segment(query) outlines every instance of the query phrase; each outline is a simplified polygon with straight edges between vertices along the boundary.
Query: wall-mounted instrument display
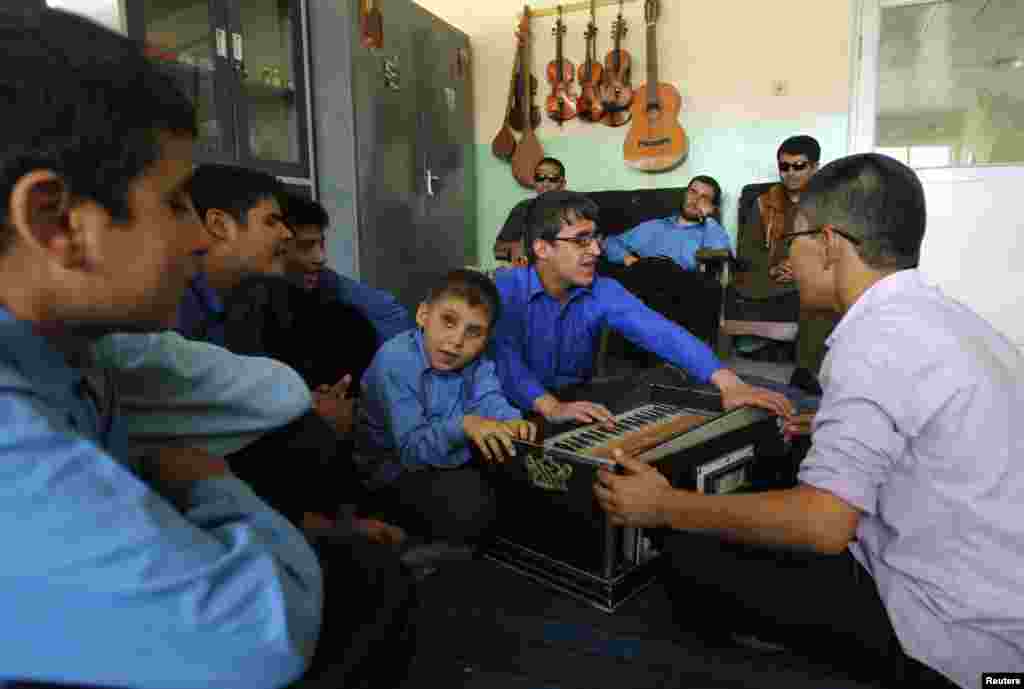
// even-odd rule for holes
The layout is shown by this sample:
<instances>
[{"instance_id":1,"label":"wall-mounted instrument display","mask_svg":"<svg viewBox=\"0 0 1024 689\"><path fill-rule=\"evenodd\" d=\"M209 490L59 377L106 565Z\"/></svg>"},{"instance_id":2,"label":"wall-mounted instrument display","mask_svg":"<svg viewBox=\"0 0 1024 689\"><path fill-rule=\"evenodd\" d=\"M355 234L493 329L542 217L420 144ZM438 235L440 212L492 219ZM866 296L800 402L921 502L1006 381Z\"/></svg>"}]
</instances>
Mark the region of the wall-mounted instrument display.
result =
<instances>
[{"instance_id":1,"label":"wall-mounted instrument display","mask_svg":"<svg viewBox=\"0 0 1024 689\"><path fill-rule=\"evenodd\" d=\"M577 102L577 115L584 120L595 122L600 120L604 113L603 107L599 93L599 86L602 80L603 68L597 59L596 39L598 31L595 18L595 0L590 1L590 20L584 34L586 45L586 60L579 66L578 78L581 90L581 94Z\"/></svg>"},{"instance_id":2,"label":"wall-mounted instrument display","mask_svg":"<svg viewBox=\"0 0 1024 689\"><path fill-rule=\"evenodd\" d=\"M671 169L680 163L688 154L688 144L686 134L678 120L682 100L677 89L671 84L658 81L657 62L656 25L659 14L659 0L645 0L644 14L647 31L647 82L636 91L632 107L632 123L624 143L624 158L627 165L643 171L656 172Z\"/></svg>"},{"instance_id":3,"label":"wall-mounted instrument display","mask_svg":"<svg viewBox=\"0 0 1024 689\"><path fill-rule=\"evenodd\" d=\"M532 114L534 109L533 100L533 93L530 88L531 83L529 54L530 18L530 9L527 4L524 9L518 32L519 44L519 60L521 77L518 81L518 96L523 114L522 122L526 125L522 129L523 135L515 149L511 161L513 175L519 184L528 188L534 188L534 173L537 165L544 156L544 151L535 133L532 117L527 117L526 113Z\"/></svg>"},{"instance_id":4,"label":"wall-mounted instrument display","mask_svg":"<svg viewBox=\"0 0 1024 689\"><path fill-rule=\"evenodd\" d=\"M627 32L627 24L622 15L622 0L620 4L618 16L612 25L611 31L615 47L605 57L603 81L600 90L600 95L604 112L601 122L609 126L616 127L626 124L631 119L630 105L633 99L633 92L630 85L631 71L631 55L621 47L622 41Z\"/></svg>"},{"instance_id":5,"label":"wall-mounted instrument display","mask_svg":"<svg viewBox=\"0 0 1024 689\"><path fill-rule=\"evenodd\" d=\"M575 65L564 57L564 38L567 28L562 18L562 6L558 5L558 16L552 31L556 41L556 56L554 60L548 63L546 72L548 81L551 86L551 92L547 98L546 109L548 116L559 124L576 117L576 102L575 89L573 83L576 71Z\"/></svg>"},{"instance_id":6,"label":"wall-mounted instrument display","mask_svg":"<svg viewBox=\"0 0 1024 689\"><path fill-rule=\"evenodd\" d=\"M519 64L517 51L513 66L505 115L501 127L492 142L492 153L500 159L507 161L511 159L517 145L516 140L511 131L510 120L516 103L517 79Z\"/></svg>"}]
</instances>

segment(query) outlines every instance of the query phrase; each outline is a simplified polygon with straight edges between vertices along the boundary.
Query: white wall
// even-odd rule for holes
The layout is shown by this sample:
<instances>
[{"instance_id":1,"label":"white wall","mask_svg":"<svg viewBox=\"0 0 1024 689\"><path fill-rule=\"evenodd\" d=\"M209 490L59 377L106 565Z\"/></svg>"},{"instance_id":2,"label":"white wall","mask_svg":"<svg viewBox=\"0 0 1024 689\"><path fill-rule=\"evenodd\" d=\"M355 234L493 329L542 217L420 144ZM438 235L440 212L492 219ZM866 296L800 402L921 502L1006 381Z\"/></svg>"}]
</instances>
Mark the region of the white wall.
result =
<instances>
[{"instance_id":1,"label":"white wall","mask_svg":"<svg viewBox=\"0 0 1024 689\"><path fill-rule=\"evenodd\" d=\"M928 221L920 266L930 281L942 287L946 293L971 307L1024 349L1024 221L1021 214L1020 194L1024 186L1024 167L992 167L988 168L944 170L924 170L919 173L925 188L928 211Z\"/></svg>"}]
</instances>

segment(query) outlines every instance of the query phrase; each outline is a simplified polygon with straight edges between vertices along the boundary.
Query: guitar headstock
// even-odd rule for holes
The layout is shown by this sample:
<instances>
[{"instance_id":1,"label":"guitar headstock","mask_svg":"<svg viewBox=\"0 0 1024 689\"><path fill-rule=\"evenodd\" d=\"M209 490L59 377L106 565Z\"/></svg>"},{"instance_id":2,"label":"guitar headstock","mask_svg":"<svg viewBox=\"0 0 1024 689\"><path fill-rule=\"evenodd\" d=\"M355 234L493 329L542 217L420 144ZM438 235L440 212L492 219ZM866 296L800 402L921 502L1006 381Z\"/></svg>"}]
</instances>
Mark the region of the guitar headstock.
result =
<instances>
[{"instance_id":1,"label":"guitar headstock","mask_svg":"<svg viewBox=\"0 0 1024 689\"><path fill-rule=\"evenodd\" d=\"M530 9L528 5L524 5L524 9L518 28L517 35L521 42L530 35Z\"/></svg>"},{"instance_id":2,"label":"guitar headstock","mask_svg":"<svg viewBox=\"0 0 1024 689\"><path fill-rule=\"evenodd\" d=\"M591 40L595 38L598 33L598 29L596 25L592 19L588 24L585 30L584 35L585 40Z\"/></svg>"},{"instance_id":3,"label":"guitar headstock","mask_svg":"<svg viewBox=\"0 0 1024 689\"><path fill-rule=\"evenodd\" d=\"M660 10L659 0L645 0L644 12L645 22L648 26L653 26L658 21Z\"/></svg>"}]
</instances>

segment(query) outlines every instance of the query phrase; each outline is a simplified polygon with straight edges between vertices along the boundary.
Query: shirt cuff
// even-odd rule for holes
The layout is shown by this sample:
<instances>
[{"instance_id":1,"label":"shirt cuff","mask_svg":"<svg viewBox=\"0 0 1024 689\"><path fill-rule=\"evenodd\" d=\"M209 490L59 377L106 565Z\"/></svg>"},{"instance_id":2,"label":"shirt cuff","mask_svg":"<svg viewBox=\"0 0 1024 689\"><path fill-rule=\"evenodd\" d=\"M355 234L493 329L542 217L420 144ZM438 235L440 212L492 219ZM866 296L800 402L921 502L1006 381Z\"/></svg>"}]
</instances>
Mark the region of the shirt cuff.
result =
<instances>
[{"instance_id":1,"label":"shirt cuff","mask_svg":"<svg viewBox=\"0 0 1024 689\"><path fill-rule=\"evenodd\" d=\"M463 415L457 415L447 420L444 425L444 429L445 437L450 448L459 448L466 444L467 440L466 434L463 427Z\"/></svg>"},{"instance_id":2,"label":"shirt cuff","mask_svg":"<svg viewBox=\"0 0 1024 689\"><path fill-rule=\"evenodd\" d=\"M217 477L196 481L191 486L187 496L190 509L204 504L221 501L227 498L235 505L247 512L265 508L265 504L245 482L232 475L223 475Z\"/></svg>"}]
</instances>

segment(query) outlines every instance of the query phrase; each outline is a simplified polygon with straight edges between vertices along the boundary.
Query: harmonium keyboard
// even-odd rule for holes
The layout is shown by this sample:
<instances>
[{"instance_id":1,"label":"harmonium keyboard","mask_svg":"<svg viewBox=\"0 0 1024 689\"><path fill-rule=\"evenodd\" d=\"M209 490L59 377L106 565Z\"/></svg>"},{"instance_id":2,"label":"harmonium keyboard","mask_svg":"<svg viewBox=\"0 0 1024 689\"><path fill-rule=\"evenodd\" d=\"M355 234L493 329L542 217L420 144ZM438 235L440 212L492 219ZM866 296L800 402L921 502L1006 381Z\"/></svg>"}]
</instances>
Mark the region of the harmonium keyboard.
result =
<instances>
[{"instance_id":1,"label":"harmonium keyboard","mask_svg":"<svg viewBox=\"0 0 1024 689\"><path fill-rule=\"evenodd\" d=\"M614 449L621 449L625 455L657 467L674 486L704 493L724 493L748 489L754 462L780 453L781 444L778 420L764 410L746 407L724 412L717 391L707 386L687 387L646 384L638 403L616 416L614 431L595 424L576 427L551 436L536 444L516 441L517 454L494 468L498 515L494 538L484 552L488 558L610 613L653 580L662 532L612 525L592 494L595 473L600 466L617 469L611 458Z\"/></svg>"}]
</instances>

